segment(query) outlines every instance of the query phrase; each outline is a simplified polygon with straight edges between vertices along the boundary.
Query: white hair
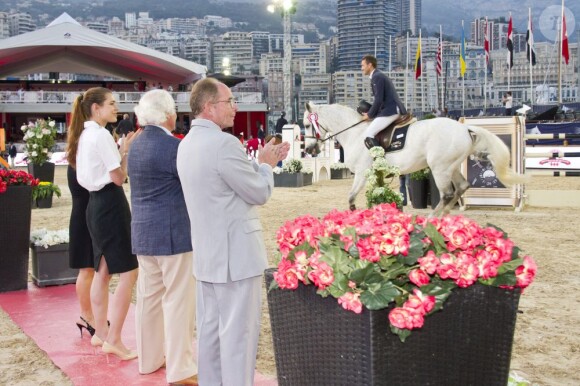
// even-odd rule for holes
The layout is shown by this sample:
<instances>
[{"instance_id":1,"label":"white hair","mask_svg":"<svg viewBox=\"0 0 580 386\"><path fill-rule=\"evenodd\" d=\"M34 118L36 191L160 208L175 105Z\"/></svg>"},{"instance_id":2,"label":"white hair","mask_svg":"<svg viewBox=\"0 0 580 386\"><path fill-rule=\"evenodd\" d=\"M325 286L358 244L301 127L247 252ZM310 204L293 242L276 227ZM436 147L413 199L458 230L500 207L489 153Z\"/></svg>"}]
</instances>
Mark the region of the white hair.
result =
<instances>
[{"instance_id":1,"label":"white hair","mask_svg":"<svg viewBox=\"0 0 580 386\"><path fill-rule=\"evenodd\" d=\"M170 93L162 89L155 89L145 93L141 98L138 104L134 109L136 115L140 126L151 125L159 125L167 120L170 114L176 114L175 102Z\"/></svg>"}]
</instances>

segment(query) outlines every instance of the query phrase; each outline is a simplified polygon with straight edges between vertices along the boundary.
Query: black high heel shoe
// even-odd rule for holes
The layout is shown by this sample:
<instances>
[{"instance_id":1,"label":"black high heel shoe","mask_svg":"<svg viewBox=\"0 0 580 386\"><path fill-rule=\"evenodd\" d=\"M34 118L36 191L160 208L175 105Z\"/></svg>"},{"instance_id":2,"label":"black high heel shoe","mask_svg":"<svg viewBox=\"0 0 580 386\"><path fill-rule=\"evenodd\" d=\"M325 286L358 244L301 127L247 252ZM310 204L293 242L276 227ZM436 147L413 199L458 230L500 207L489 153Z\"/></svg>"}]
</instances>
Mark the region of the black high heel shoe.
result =
<instances>
[{"instance_id":1,"label":"black high heel shoe","mask_svg":"<svg viewBox=\"0 0 580 386\"><path fill-rule=\"evenodd\" d=\"M81 336L82 339L83 329L83 328L87 330L91 336L92 337L95 333L95 329L82 317L79 318L87 325L83 325L77 322L76 324L79 329Z\"/></svg>"}]
</instances>

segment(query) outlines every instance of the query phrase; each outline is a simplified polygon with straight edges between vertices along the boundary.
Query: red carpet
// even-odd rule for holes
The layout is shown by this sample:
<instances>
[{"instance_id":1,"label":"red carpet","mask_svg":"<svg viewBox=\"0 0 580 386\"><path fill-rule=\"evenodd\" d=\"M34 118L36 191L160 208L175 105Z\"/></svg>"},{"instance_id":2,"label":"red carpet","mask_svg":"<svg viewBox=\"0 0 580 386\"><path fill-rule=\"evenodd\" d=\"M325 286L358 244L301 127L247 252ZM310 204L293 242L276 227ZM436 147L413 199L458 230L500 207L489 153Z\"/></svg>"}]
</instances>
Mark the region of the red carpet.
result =
<instances>
[{"instance_id":1,"label":"red carpet","mask_svg":"<svg viewBox=\"0 0 580 386\"><path fill-rule=\"evenodd\" d=\"M104 385L111 386L120 385L151 386L166 385L164 368L153 374L139 375L137 360L129 361L120 361L114 356L108 356L111 362L107 363L107 356L90 346L90 336L85 332L82 340L75 322L78 316L78 307L74 285L69 285L38 288L30 282L28 290L0 293L0 306L11 318L50 358L71 380L74 384L79 386ZM132 304L123 331L123 341L129 348L136 348L134 320L134 307ZM277 386L276 381L256 373L254 386Z\"/></svg>"}]
</instances>

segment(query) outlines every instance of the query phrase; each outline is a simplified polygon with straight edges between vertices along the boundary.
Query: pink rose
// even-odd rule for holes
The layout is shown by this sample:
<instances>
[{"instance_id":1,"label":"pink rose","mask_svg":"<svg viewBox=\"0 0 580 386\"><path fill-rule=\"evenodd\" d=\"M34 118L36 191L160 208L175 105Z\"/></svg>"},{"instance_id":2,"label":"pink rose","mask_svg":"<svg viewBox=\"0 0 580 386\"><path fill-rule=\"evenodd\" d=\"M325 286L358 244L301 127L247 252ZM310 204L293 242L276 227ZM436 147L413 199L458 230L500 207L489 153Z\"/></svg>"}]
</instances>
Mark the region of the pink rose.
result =
<instances>
[{"instance_id":1,"label":"pink rose","mask_svg":"<svg viewBox=\"0 0 580 386\"><path fill-rule=\"evenodd\" d=\"M521 288L526 288L534 280L537 270L537 266L534 260L528 256L523 257L523 265L519 266L515 271L516 279L516 285Z\"/></svg>"},{"instance_id":2,"label":"pink rose","mask_svg":"<svg viewBox=\"0 0 580 386\"><path fill-rule=\"evenodd\" d=\"M278 284L280 288L285 289L296 289L298 286L298 278L293 264L289 261L283 259L278 266L278 271L273 273L274 278Z\"/></svg>"},{"instance_id":3,"label":"pink rose","mask_svg":"<svg viewBox=\"0 0 580 386\"><path fill-rule=\"evenodd\" d=\"M430 275L431 275L435 274L440 262L436 255L435 254L432 250L429 250L426 255L426 256L418 259L418 262L422 270L423 270Z\"/></svg>"},{"instance_id":4,"label":"pink rose","mask_svg":"<svg viewBox=\"0 0 580 386\"><path fill-rule=\"evenodd\" d=\"M420 287L422 286L430 283L430 277L421 269L416 269L409 272L408 276L411 282L417 286Z\"/></svg>"},{"instance_id":5,"label":"pink rose","mask_svg":"<svg viewBox=\"0 0 580 386\"><path fill-rule=\"evenodd\" d=\"M397 307L389 312L389 320L392 325L397 328L402 329L409 329L409 330L413 329L413 324L411 312L409 309Z\"/></svg>"},{"instance_id":6,"label":"pink rose","mask_svg":"<svg viewBox=\"0 0 580 386\"><path fill-rule=\"evenodd\" d=\"M358 293L346 292L345 294L338 298L338 302L345 310L349 310L358 313L362 313L362 304L360 300L360 294Z\"/></svg>"},{"instance_id":7,"label":"pink rose","mask_svg":"<svg viewBox=\"0 0 580 386\"><path fill-rule=\"evenodd\" d=\"M322 262L313 267L314 269L308 273L308 277L315 285L321 289L325 289L325 288L333 283L334 279L333 270L326 262Z\"/></svg>"},{"instance_id":8,"label":"pink rose","mask_svg":"<svg viewBox=\"0 0 580 386\"><path fill-rule=\"evenodd\" d=\"M403 308L412 308L425 314L430 312L434 308L436 300L435 296L429 295L425 295L418 289L413 289L413 295L409 295L408 300L404 303Z\"/></svg>"}]
</instances>

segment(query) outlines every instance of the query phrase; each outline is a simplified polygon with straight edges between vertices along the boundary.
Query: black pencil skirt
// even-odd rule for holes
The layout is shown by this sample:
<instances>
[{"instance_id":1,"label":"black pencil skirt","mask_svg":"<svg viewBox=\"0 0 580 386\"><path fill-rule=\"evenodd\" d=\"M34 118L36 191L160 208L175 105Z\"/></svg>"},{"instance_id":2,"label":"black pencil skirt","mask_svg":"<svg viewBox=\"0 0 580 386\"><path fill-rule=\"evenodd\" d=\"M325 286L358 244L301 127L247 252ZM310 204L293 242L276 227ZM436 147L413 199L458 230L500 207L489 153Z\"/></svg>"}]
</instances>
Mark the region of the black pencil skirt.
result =
<instances>
[{"instance_id":1,"label":"black pencil skirt","mask_svg":"<svg viewBox=\"0 0 580 386\"><path fill-rule=\"evenodd\" d=\"M132 254L131 241L131 217L129 205L122 187L110 183L99 191L91 192L87 212L87 223L92 240L95 264L95 270L99 270L100 257L104 256L110 274L127 272L139 267L136 255Z\"/></svg>"},{"instance_id":2,"label":"black pencil skirt","mask_svg":"<svg viewBox=\"0 0 580 386\"><path fill-rule=\"evenodd\" d=\"M68 185L72 198L72 208L69 226L69 267L74 269L87 268L94 268L94 259L92 243L86 220L86 211L89 200L89 191L82 187L77 181L75 169L69 165L67 171L67 177Z\"/></svg>"}]
</instances>

